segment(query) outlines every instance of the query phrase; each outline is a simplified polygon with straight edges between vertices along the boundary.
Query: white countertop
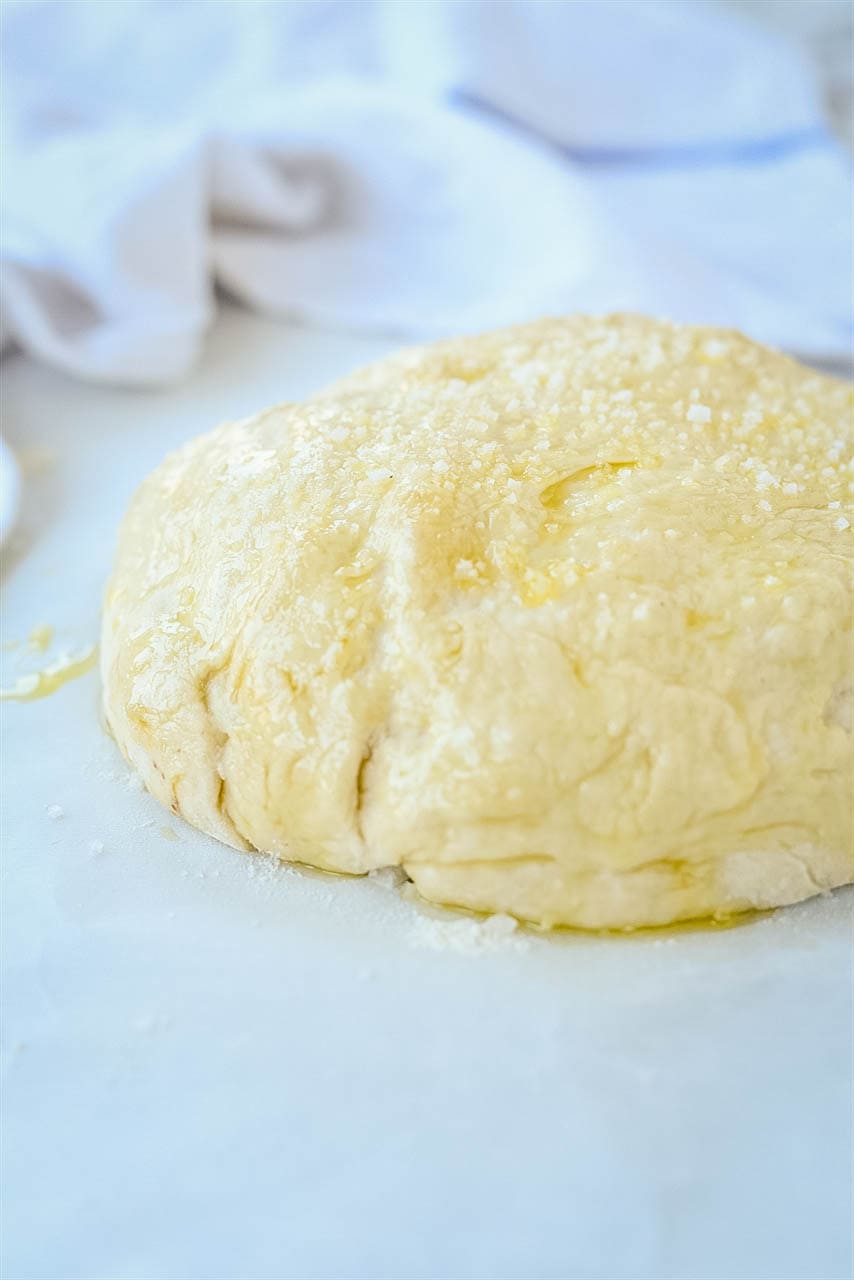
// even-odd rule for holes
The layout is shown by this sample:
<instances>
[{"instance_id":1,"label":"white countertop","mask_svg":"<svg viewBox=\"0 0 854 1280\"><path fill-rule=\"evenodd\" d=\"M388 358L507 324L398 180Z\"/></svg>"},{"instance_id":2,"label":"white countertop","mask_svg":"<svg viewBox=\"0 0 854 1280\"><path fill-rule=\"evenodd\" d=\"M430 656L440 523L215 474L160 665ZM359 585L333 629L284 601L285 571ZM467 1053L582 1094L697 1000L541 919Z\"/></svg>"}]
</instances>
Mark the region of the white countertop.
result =
<instances>
[{"instance_id":1,"label":"white countertop","mask_svg":"<svg viewBox=\"0 0 854 1280\"><path fill-rule=\"evenodd\" d=\"M433 918L380 883L308 875L232 852L195 833L128 785L126 770L98 723L98 678L93 672L39 702L3 704L3 1273L10 1280L758 1280L847 1280L851 1273L854 989L850 892L727 931L617 939L517 935L470 954L477 927L452 917L451 942L436 949ZM168 448L217 421L298 396L392 344L308 333L232 311L222 316L197 375L174 391L129 393L83 387L17 356L4 365L4 429L13 446L31 452L16 550L5 555L3 641L22 640L44 622L57 629L51 653L92 643L116 525L133 487ZM3 653L3 684L51 659L22 647Z\"/></svg>"}]
</instances>

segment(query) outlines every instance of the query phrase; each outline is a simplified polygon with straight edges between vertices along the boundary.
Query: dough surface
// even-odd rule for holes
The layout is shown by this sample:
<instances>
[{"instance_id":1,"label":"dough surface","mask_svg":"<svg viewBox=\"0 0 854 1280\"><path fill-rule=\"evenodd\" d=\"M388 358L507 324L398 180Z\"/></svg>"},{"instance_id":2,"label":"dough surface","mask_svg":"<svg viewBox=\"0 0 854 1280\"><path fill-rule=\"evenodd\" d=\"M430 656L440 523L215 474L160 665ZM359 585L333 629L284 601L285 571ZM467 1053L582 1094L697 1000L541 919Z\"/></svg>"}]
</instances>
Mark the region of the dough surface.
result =
<instances>
[{"instance_id":1,"label":"dough surface","mask_svg":"<svg viewBox=\"0 0 854 1280\"><path fill-rule=\"evenodd\" d=\"M102 661L106 715L118 743L154 795L191 823L228 844L347 873L400 864L427 899L544 923L598 928L648 925L790 903L854 879L852 839L852 394L850 388L731 333L616 316L549 320L402 353L341 381L304 404L284 404L190 442L164 462L140 488L124 521L104 611Z\"/></svg>"}]
</instances>

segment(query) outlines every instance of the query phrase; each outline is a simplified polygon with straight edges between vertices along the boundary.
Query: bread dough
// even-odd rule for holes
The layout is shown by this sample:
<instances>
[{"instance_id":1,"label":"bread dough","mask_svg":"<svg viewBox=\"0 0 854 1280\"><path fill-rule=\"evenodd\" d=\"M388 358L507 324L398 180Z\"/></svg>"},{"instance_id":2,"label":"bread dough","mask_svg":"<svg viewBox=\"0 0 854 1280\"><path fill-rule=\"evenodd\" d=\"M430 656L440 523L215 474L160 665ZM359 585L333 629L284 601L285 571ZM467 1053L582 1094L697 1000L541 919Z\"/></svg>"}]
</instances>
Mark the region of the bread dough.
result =
<instances>
[{"instance_id":1,"label":"bread dough","mask_svg":"<svg viewBox=\"0 0 854 1280\"><path fill-rule=\"evenodd\" d=\"M404 352L339 382L304 404L285 404L197 439L170 456L141 487L124 522L104 613L102 655L106 714L117 741L155 796L194 825L231 845L350 874L400 864L427 899L546 923L598 928L649 925L793 902L852 879L852 669L851 390L739 335L618 316L550 320Z\"/></svg>"}]
</instances>

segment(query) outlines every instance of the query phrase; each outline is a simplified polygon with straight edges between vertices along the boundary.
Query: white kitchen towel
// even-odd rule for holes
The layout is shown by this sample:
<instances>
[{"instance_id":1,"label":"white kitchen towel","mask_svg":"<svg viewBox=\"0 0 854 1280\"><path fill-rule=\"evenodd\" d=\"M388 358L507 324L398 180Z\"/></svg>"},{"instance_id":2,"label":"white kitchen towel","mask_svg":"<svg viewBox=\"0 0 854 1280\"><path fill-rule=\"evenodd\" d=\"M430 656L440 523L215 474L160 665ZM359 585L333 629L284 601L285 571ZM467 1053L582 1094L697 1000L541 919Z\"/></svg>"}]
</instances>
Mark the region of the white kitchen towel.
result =
<instances>
[{"instance_id":1,"label":"white kitchen towel","mask_svg":"<svg viewBox=\"0 0 854 1280\"><path fill-rule=\"evenodd\" d=\"M640 309L684 320L732 325L805 356L839 358L851 348L852 170L826 129L809 71L790 49L726 11L683 0L40 0L5 0L2 11L3 167L3 335L34 355L84 378L143 385L177 378L192 364L214 312L216 283L250 306L324 325L426 338L569 310Z\"/></svg>"}]
</instances>

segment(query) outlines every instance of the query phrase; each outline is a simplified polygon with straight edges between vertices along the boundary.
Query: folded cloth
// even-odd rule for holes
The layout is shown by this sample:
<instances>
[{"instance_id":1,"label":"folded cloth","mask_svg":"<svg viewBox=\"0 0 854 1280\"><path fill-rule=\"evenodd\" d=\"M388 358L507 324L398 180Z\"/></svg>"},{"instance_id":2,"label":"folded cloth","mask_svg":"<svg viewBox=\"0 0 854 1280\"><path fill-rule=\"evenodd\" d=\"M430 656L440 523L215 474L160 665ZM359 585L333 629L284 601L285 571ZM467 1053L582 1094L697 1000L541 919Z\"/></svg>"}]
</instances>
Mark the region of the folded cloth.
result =
<instances>
[{"instance_id":1,"label":"folded cloth","mask_svg":"<svg viewBox=\"0 0 854 1280\"><path fill-rule=\"evenodd\" d=\"M3 334L38 357L84 378L133 384L159 383L184 374L197 354L220 286L249 305L312 323L415 337L473 330L554 311L632 309L742 328L753 336L810 357L845 357L851 347L851 172L847 159L825 130L809 71L789 48L725 11L669 1L529 0L236 0L177 5L167 0L7 0L2 11L4 189L2 214Z\"/></svg>"}]
</instances>

